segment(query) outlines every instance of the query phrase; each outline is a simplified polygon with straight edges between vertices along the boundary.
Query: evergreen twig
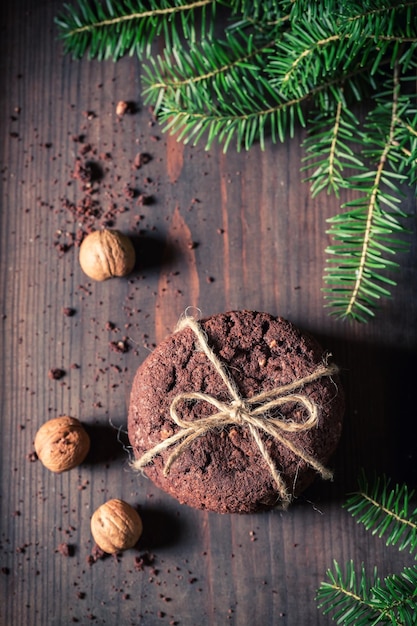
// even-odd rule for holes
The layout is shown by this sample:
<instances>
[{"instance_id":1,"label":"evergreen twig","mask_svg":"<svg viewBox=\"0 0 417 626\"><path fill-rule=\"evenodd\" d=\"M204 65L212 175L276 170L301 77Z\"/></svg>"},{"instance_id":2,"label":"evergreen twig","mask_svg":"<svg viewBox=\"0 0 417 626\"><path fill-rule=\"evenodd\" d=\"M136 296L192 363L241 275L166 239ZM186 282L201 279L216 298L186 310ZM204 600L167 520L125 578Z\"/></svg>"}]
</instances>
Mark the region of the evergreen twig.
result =
<instances>
[{"instance_id":1,"label":"evergreen twig","mask_svg":"<svg viewBox=\"0 0 417 626\"><path fill-rule=\"evenodd\" d=\"M205 25L212 26L217 5L221 4L221 0L151 0L147 2L140 0L108 0L104 2L83 0L78 0L78 7L65 3L63 13L55 19L67 53L71 53L75 58L80 58L87 54L91 58L116 60L128 54L149 55L152 42L160 35L164 35L166 45L180 45L181 38L179 34L191 41L196 39L195 19L198 12L201 19L201 33L204 34Z\"/></svg>"},{"instance_id":2,"label":"evergreen twig","mask_svg":"<svg viewBox=\"0 0 417 626\"><path fill-rule=\"evenodd\" d=\"M332 569L327 570L328 581L322 583L317 593L318 608L322 609L324 614L333 613L332 617L337 623L342 624L368 625L379 617L378 611L371 606L371 589L380 582L375 568L371 576L366 572L363 563L359 572L356 572L353 561L347 562L345 572L335 559Z\"/></svg>"},{"instance_id":3,"label":"evergreen twig","mask_svg":"<svg viewBox=\"0 0 417 626\"><path fill-rule=\"evenodd\" d=\"M318 607L325 614L331 614L332 619L345 626L356 626L376 624L390 624L398 626L411 626L416 623L417 607L417 566L406 567L398 574L392 574L381 580L378 575L376 566L370 574L362 563L358 572L353 561L349 561L344 572L335 559L332 568L327 571L327 580L321 583L316 596ZM387 545L395 545L400 550L409 549L410 553L417 553L417 508L410 509L410 504L414 494L405 484L390 487L390 479L377 477L371 485L363 472L359 479L358 491L350 495L344 507L367 529L379 537L385 537Z\"/></svg>"},{"instance_id":4,"label":"evergreen twig","mask_svg":"<svg viewBox=\"0 0 417 626\"><path fill-rule=\"evenodd\" d=\"M409 492L407 485L396 485L390 488L390 480L384 476L376 478L371 485L363 473L359 479L359 490L348 498L345 507L366 529L381 538L386 535L386 545L396 545L400 551L409 548L410 553L417 552L417 508L410 510L410 502L414 495L414 491Z\"/></svg>"},{"instance_id":5,"label":"evergreen twig","mask_svg":"<svg viewBox=\"0 0 417 626\"><path fill-rule=\"evenodd\" d=\"M398 114L401 107L400 82L397 62L394 67L393 77L388 81L387 90L376 98L376 107L369 113L365 129L359 139L363 145L362 152L364 157L375 163L375 167L366 168L346 179L345 185L358 193L357 197L343 205L345 212L329 220L331 226L329 233L336 243L326 249L330 256L326 270L325 281L329 286L326 292L334 313L352 317L361 321L374 314L374 302L382 296L391 295L385 285L395 285L394 281L382 273L386 268L395 269L399 265L388 257L406 248L406 242L396 236L406 231L400 219L408 216L400 207L401 197L399 184L407 183L407 175L401 171L404 159L397 140ZM372 143L368 140L371 135Z\"/></svg>"}]
</instances>

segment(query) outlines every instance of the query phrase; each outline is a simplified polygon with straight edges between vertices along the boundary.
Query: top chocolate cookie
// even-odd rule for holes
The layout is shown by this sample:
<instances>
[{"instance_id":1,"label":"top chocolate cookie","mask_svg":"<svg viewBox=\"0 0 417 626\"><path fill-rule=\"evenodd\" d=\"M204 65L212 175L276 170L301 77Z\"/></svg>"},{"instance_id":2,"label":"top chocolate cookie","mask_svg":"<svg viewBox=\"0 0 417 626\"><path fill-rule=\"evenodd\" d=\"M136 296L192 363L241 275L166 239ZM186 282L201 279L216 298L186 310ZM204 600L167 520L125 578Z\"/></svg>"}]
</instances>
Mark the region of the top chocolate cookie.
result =
<instances>
[{"instance_id":1,"label":"top chocolate cookie","mask_svg":"<svg viewBox=\"0 0 417 626\"><path fill-rule=\"evenodd\" d=\"M328 479L330 473L326 466L340 439L344 404L337 368L327 362L327 355L316 341L286 320L264 313L242 310L215 315L197 322L191 318L184 318L176 331L162 342L137 370L132 387L128 418L128 434L135 458L133 466L144 471L156 485L184 503L194 507L223 513L252 512L276 506L285 506L311 483L317 473Z\"/></svg>"}]
</instances>

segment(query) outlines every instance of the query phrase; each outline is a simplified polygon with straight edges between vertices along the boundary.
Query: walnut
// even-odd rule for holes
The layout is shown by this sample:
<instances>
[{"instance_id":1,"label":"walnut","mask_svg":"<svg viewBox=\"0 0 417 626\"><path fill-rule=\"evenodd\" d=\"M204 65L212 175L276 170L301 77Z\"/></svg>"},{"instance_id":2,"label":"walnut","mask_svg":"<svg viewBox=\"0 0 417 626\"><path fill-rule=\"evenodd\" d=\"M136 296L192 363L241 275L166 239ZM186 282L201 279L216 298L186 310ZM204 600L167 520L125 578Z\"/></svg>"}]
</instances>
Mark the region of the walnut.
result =
<instances>
[{"instance_id":1,"label":"walnut","mask_svg":"<svg viewBox=\"0 0 417 626\"><path fill-rule=\"evenodd\" d=\"M135 509L127 503L119 499L111 499L99 507L93 514L91 521L91 531L94 539L99 548L105 552L109 553L113 553L131 548L136 544L142 533L143 527L141 518Z\"/></svg>"},{"instance_id":2,"label":"walnut","mask_svg":"<svg viewBox=\"0 0 417 626\"><path fill-rule=\"evenodd\" d=\"M91 232L82 242L80 247L79 260L82 269L86 275L95 280L102 281L112 277L120 277L128 275L133 269L135 264L135 249L129 237L116 230L110 229L104 229Z\"/></svg>"},{"instance_id":3,"label":"walnut","mask_svg":"<svg viewBox=\"0 0 417 626\"><path fill-rule=\"evenodd\" d=\"M39 429L36 434L34 442L35 450L38 457L45 467L54 472L59 473L74 468L83 462L90 448L90 439L86 431L79 420L75 418L67 416L62 416L50 420L44 423Z\"/></svg>"}]
</instances>

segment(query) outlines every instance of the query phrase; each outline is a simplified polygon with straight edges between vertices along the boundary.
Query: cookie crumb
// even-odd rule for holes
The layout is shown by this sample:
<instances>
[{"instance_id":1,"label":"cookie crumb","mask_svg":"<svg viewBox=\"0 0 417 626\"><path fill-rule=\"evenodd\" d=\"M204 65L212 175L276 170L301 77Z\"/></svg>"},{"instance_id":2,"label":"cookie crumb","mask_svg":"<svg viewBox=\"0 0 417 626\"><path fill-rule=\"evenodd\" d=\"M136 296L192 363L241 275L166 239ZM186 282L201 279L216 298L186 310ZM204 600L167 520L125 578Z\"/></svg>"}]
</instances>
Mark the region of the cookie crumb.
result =
<instances>
[{"instance_id":1,"label":"cookie crumb","mask_svg":"<svg viewBox=\"0 0 417 626\"><path fill-rule=\"evenodd\" d=\"M51 368L48 372L48 377L52 380L58 380L62 379L65 375L65 370L64 370L60 368Z\"/></svg>"},{"instance_id":2,"label":"cookie crumb","mask_svg":"<svg viewBox=\"0 0 417 626\"><path fill-rule=\"evenodd\" d=\"M61 542L57 547L55 551L65 557L70 557L74 556L75 552L75 550L74 546L65 542Z\"/></svg>"}]
</instances>

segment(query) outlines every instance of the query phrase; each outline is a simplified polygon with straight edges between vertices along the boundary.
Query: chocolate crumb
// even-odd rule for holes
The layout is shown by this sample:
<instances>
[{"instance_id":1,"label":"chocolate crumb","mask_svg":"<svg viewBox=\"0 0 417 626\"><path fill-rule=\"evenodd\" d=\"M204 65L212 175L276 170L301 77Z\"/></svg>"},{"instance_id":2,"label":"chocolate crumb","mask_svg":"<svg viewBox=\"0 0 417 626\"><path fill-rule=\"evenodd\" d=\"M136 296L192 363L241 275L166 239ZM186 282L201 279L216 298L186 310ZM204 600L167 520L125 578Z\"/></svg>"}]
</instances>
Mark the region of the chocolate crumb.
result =
<instances>
[{"instance_id":1,"label":"chocolate crumb","mask_svg":"<svg viewBox=\"0 0 417 626\"><path fill-rule=\"evenodd\" d=\"M126 338L122 340L109 342L110 349L115 352L120 353L125 353L129 351L130 347Z\"/></svg>"},{"instance_id":2,"label":"chocolate crumb","mask_svg":"<svg viewBox=\"0 0 417 626\"><path fill-rule=\"evenodd\" d=\"M88 555L86 560L88 565L92 565L98 561L99 560L105 559L107 555L104 551L95 544L92 550L90 555Z\"/></svg>"},{"instance_id":3,"label":"chocolate crumb","mask_svg":"<svg viewBox=\"0 0 417 626\"><path fill-rule=\"evenodd\" d=\"M63 369L57 368L51 368L48 372L48 377L52 380L58 380L62 379L65 375L65 371Z\"/></svg>"},{"instance_id":4,"label":"chocolate crumb","mask_svg":"<svg viewBox=\"0 0 417 626\"><path fill-rule=\"evenodd\" d=\"M129 199L133 199L138 197L139 195L139 191L136 189L128 185L127 185L124 190L124 195Z\"/></svg>"},{"instance_id":5,"label":"chocolate crumb","mask_svg":"<svg viewBox=\"0 0 417 626\"><path fill-rule=\"evenodd\" d=\"M140 206L149 205L153 203L154 199L152 195L143 194L139 194L137 198L136 204Z\"/></svg>"},{"instance_id":6,"label":"chocolate crumb","mask_svg":"<svg viewBox=\"0 0 417 626\"><path fill-rule=\"evenodd\" d=\"M80 159L77 159L75 163L73 174L73 178L77 179L83 183L90 183L92 180L92 175L91 168L86 165L87 164L82 163Z\"/></svg>"},{"instance_id":7,"label":"chocolate crumb","mask_svg":"<svg viewBox=\"0 0 417 626\"><path fill-rule=\"evenodd\" d=\"M74 546L64 542L60 543L55 551L56 552L66 557L70 557L74 556L75 552L75 550Z\"/></svg>"},{"instance_id":8,"label":"chocolate crumb","mask_svg":"<svg viewBox=\"0 0 417 626\"><path fill-rule=\"evenodd\" d=\"M83 115L89 120L96 118L97 116L94 112L89 110L90 111L85 111L84 110Z\"/></svg>"},{"instance_id":9,"label":"chocolate crumb","mask_svg":"<svg viewBox=\"0 0 417 626\"><path fill-rule=\"evenodd\" d=\"M146 164L151 160L151 156L149 154L145 153L137 153L134 159L133 164L136 169L141 169L142 165Z\"/></svg>"},{"instance_id":10,"label":"chocolate crumb","mask_svg":"<svg viewBox=\"0 0 417 626\"><path fill-rule=\"evenodd\" d=\"M134 564L135 570L138 571L144 571L145 567L149 567L149 566L153 565L156 556L148 552L145 552L140 555L135 557ZM153 574L157 573L155 569Z\"/></svg>"}]
</instances>

